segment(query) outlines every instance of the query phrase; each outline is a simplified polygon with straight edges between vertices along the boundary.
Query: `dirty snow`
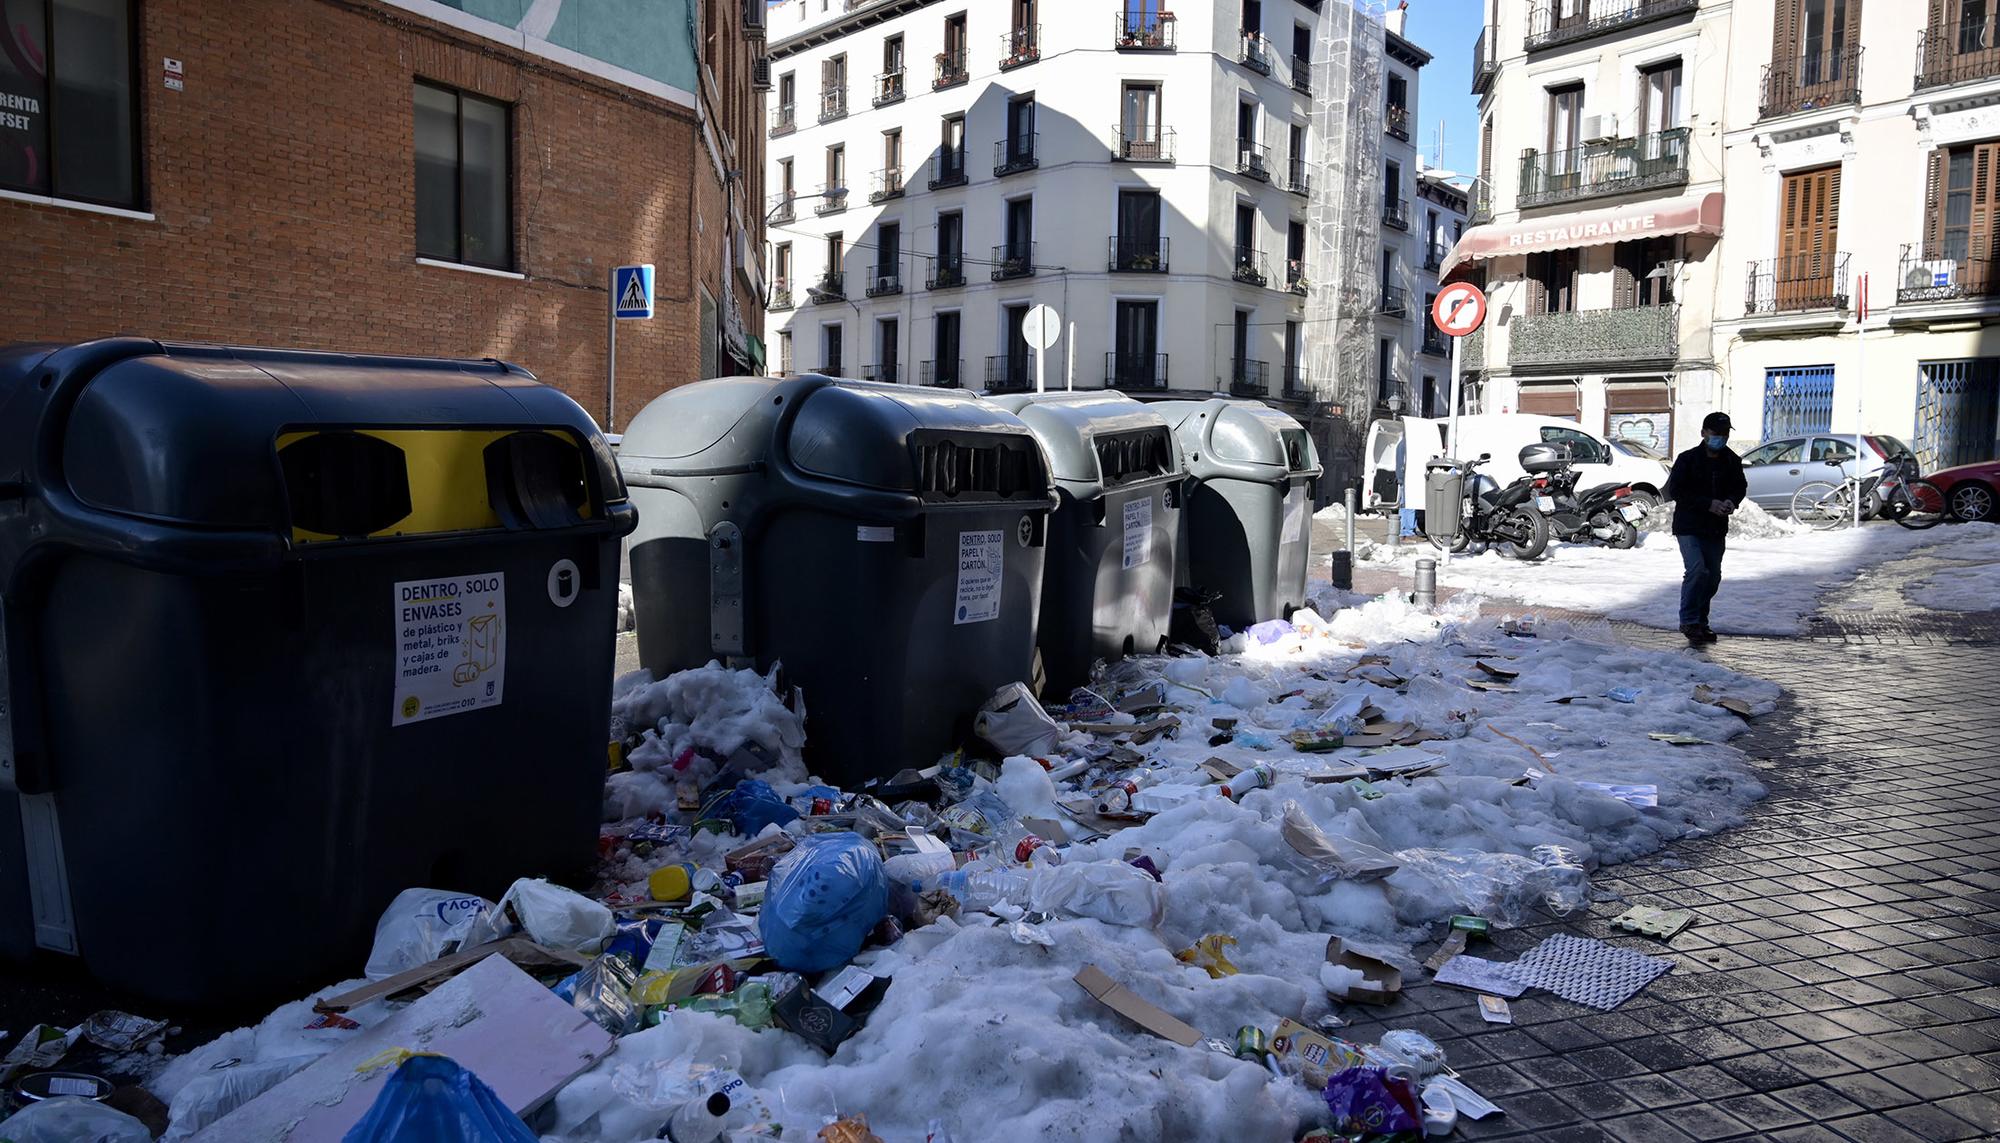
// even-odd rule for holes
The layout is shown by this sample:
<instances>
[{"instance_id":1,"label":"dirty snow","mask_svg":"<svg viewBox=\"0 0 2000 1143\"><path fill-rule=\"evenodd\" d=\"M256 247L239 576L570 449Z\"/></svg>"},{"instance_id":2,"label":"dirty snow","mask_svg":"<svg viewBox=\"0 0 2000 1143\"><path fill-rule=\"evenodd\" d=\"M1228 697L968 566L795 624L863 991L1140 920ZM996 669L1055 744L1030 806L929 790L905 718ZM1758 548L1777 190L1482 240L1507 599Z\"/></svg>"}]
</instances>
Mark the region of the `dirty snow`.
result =
<instances>
[{"instance_id":1,"label":"dirty snow","mask_svg":"<svg viewBox=\"0 0 2000 1143\"><path fill-rule=\"evenodd\" d=\"M2000 530L1984 525L1965 525L1966 534L1948 547L1932 550L1932 554L1954 561L1904 586L1903 593L1910 602L1921 606L1954 611L1982 611L2000 608Z\"/></svg>"}]
</instances>

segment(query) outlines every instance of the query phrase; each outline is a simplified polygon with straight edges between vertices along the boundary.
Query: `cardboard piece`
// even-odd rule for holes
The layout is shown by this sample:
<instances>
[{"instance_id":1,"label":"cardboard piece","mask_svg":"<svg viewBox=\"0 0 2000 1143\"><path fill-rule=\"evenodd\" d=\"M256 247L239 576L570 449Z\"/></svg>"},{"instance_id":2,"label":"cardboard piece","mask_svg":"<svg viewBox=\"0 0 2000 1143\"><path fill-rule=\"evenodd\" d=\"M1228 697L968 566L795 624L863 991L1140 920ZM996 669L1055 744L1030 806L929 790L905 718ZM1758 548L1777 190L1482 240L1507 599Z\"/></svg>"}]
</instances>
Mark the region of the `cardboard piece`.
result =
<instances>
[{"instance_id":1,"label":"cardboard piece","mask_svg":"<svg viewBox=\"0 0 2000 1143\"><path fill-rule=\"evenodd\" d=\"M1481 994L1478 998L1478 1006L1481 1017L1486 1023L1503 1024L1513 1024L1511 1009L1506 1000L1493 995Z\"/></svg>"},{"instance_id":2,"label":"cardboard piece","mask_svg":"<svg viewBox=\"0 0 2000 1143\"><path fill-rule=\"evenodd\" d=\"M1485 659L1476 660L1475 665L1479 670L1496 679L1506 681L1517 679L1521 673L1517 670L1496 666L1484 660Z\"/></svg>"},{"instance_id":3,"label":"cardboard piece","mask_svg":"<svg viewBox=\"0 0 2000 1143\"><path fill-rule=\"evenodd\" d=\"M1199 1031L1134 993L1094 965L1086 965L1073 977L1093 998L1154 1034L1184 1047L1192 1046L1202 1039Z\"/></svg>"},{"instance_id":4,"label":"cardboard piece","mask_svg":"<svg viewBox=\"0 0 2000 1143\"><path fill-rule=\"evenodd\" d=\"M1468 931L1457 929L1451 929L1442 943L1424 963L1425 968L1435 974L1449 961L1465 952L1469 935Z\"/></svg>"},{"instance_id":5,"label":"cardboard piece","mask_svg":"<svg viewBox=\"0 0 2000 1143\"><path fill-rule=\"evenodd\" d=\"M1218 756L1209 758L1201 764L1200 769L1218 782L1226 783L1243 771L1245 767L1233 761Z\"/></svg>"},{"instance_id":6,"label":"cardboard piece","mask_svg":"<svg viewBox=\"0 0 2000 1143\"><path fill-rule=\"evenodd\" d=\"M876 977L852 966L822 982L822 987L833 990L838 1003L817 989L800 984L776 1000L773 1011L777 1023L830 1055L864 1025L866 1016L878 1005L888 989L891 977Z\"/></svg>"},{"instance_id":7,"label":"cardboard piece","mask_svg":"<svg viewBox=\"0 0 2000 1143\"><path fill-rule=\"evenodd\" d=\"M1326 959L1328 963L1361 972L1364 978L1379 985L1379 990L1351 989L1347 999L1357 1002L1384 1005L1394 1002L1400 995L1402 984L1401 972L1388 962L1345 948L1341 937L1332 936L1327 946Z\"/></svg>"},{"instance_id":8,"label":"cardboard piece","mask_svg":"<svg viewBox=\"0 0 2000 1143\"><path fill-rule=\"evenodd\" d=\"M1168 731L1177 728L1181 723L1176 715L1164 715L1154 719L1133 724L1069 723L1071 729L1094 735L1112 737L1129 735L1132 743L1143 744Z\"/></svg>"},{"instance_id":9,"label":"cardboard piece","mask_svg":"<svg viewBox=\"0 0 2000 1143\"><path fill-rule=\"evenodd\" d=\"M531 967L571 966L581 967L589 963L590 958L567 950L548 948L521 937L513 937L462 950L373 983L314 1002L314 1011L321 1014L342 1013L367 1003L425 987L462 972L489 957L497 955L517 965Z\"/></svg>"},{"instance_id":10,"label":"cardboard piece","mask_svg":"<svg viewBox=\"0 0 2000 1143\"><path fill-rule=\"evenodd\" d=\"M1501 683L1475 679L1465 679L1465 683L1469 688L1484 692L1511 693L1517 693L1517 688Z\"/></svg>"},{"instance_id":11,"label":"cardboard piece","mask_svg":"<svg viewBox=\"0 0 2000 1143\"><path fill-rule=\"evenodd\" d=\"M1525 985L1502 974L1500 964L1483 958L1459 954L1434 972L1433 983L1516 999L1526 990Z\"/></svg>"},{"instance_id":12,"label":"cardboard piece","mask_svg":"<svg viewBox=\"0 0 2000 1143\"><path fill-rule=\"evenodd\" d=\"M1738 698L1717 696L1706 684L1696 685L1693 696L1698 702L1719 707L1748 720L1753 717L1752 708L1748 702Z\"/></svg>"},{"instance_id":13,"label":"cardboard piece","mask_svg":"<svg viewBox=\"0 0 2000 1143\"><path fill-rule=\"evenodd\" d=\"M616 1038L501 956L489 954L421 999L337 1047L316 1062L213 1123L193 1138L201 1143L233 1143L240 1140L283 1140L287 1143L337 1143L373 1104L395 1067L364 1068L364 1063L391 1049L444 1054L480 1078L516 1115L529 1116L564 1086L611 1051Z\"/></svg>"},{"instance_id":14,"label":"cardboard piece","mask_svg":"<svg viewBox=\"0 0 2000 1143\"><path fill-rule=\"evenodd\" d=\"M1662 742L1678 746L1703 745L1712 745L1706 740L1682 733L1650 732L1647 737L1651 740Z\"/></svg>"},{"instance_id":15,"label":"cardboard piece","mask_svg":"<svg viewBox=\"0 0 2000 1143\"><path fill-rule=\"evenodd\" d=\"M1668 939L1687 928L1695 918L1694 911L1686 909L1669 909L1648 905L1635 905L1609 922L1614 926L1660 939Z\"/></svg>"}]
</instances>

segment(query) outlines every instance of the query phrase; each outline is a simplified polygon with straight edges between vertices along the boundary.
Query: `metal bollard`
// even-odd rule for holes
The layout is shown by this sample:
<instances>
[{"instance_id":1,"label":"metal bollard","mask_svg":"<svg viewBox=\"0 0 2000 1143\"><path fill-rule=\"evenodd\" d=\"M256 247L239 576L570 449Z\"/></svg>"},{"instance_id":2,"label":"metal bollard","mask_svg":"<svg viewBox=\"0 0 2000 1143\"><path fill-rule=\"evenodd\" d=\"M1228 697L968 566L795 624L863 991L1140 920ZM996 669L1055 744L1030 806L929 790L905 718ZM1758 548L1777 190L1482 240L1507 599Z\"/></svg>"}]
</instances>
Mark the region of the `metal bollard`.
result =
<instances>
[{"instance_id":1,"label":"metal bollard","mask_svg":"<svg viewBox=\"0 0 2000 1143\"><path fill-rule=\"evenodd\" d=\"M1345 552L1352 553L1355 549L1356 540L1355 533L1355 521L1357 510L1357 490L1351 487L1346 490L1345 497Z\"/></svg>"},{"instance_id":2,"label":"metal bollard","mask_svg":"<svg viewBox=\"0 0 2000 1143\"><path fill-rule=\"evenodd\" d=\"M1416 561L1414 598L1414 605L1426 611L1435 609L1436 604L1436 573L1437 563L1434 559L1424 558Z\"/></svg>"},{"instance_id":3,"label":"metal bollard","mask_svg":"<svg viewBox=\"0 0 2000 1143\"><path fill-rule=\"evenodd\" d=\"M1339 550L1330 555L1330 570L1332 585L1341 591L1351 591L1353 587L1353 566L1351 550Z\"/></svg>"}]
</instances>

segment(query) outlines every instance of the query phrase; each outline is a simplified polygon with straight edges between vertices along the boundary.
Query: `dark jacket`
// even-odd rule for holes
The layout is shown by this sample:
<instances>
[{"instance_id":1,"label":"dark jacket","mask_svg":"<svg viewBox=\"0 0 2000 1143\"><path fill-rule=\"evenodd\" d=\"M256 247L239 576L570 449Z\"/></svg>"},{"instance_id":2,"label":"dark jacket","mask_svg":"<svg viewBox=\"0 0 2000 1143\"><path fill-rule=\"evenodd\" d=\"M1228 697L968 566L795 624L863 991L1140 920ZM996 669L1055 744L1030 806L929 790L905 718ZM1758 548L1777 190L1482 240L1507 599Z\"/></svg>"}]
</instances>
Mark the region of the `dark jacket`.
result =
<instances>
[{"instance_id":1,"label":"dark jacket","mask_svg":"<svg viewBox=\"0 0 2000 1143\"><path fill-rule=\"evenodd\" d=\"M1675 535L1721 537L1727 535L1728 517L1711 512L1710 505L1714 500L1727 500L1740 505L1748 492L1740 456L1726 446L1720 452L1712 453L1702 444L1678 454L1670 474L1663 495L1674 503L1672 530Z\"/></svg>"}]
</instances>

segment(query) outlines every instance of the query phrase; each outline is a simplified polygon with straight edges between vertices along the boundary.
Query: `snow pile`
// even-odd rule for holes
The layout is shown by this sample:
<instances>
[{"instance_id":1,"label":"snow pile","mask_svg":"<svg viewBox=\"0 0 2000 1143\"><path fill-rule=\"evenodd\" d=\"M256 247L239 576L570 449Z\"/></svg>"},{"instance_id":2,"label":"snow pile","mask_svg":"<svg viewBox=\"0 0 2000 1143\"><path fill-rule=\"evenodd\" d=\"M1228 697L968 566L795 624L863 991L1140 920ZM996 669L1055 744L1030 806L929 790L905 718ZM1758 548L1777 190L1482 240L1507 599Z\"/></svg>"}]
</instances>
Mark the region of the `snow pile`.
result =
<instances>
[{"instance_id":1,"label":"snow pile","mask_svg":"<svg viewBox=\"0 0 2000 1143\"><path fill-rule=\"evenodd\" d=\"M1903 586L1905 599L1917 605L1944 610L1970 612L2000 609L2000 532L1977 525L1967 525L1965 534L1949 547L1934 552L1953 561Z\"/></svg>"},{"instance_id":2,"label":"snow pile","mask_svg":"<svg viewBox=\"0 0 2000 1143\"><path fill-rule=\"evenodd\" d=\"M628 756L632 770L612 776L606 786L606 820L617 820L670 810L676 805L676 786L684 780L700 784L713 777L721 764L749 747L761 752L759 776L773 782L802 780L805 772L799 755L805 740L805 720L802 701L788 707L775 691L773 679L748 669L730 670L714 662L703 668L681 672L658 682L644 669L622 677L614 685L612 717L614 727L643 731L641 742Z\"/></svg>"},{"instance_id":3,"label":"snow pile","mask_svg":"<svg viewBox=\"0 0 2000 1143\"><path fill-rule=\"evenodd\" d=\"M1753 502L1745 500L1729 518L1728 535L1730 540L1775 539L1811 533L1811 527L1784 516L1774 515ZM1673 502L1659 502L1653 506L1638 527L1643 534L1672 534Z\"/></svg>"}]
</instances>

